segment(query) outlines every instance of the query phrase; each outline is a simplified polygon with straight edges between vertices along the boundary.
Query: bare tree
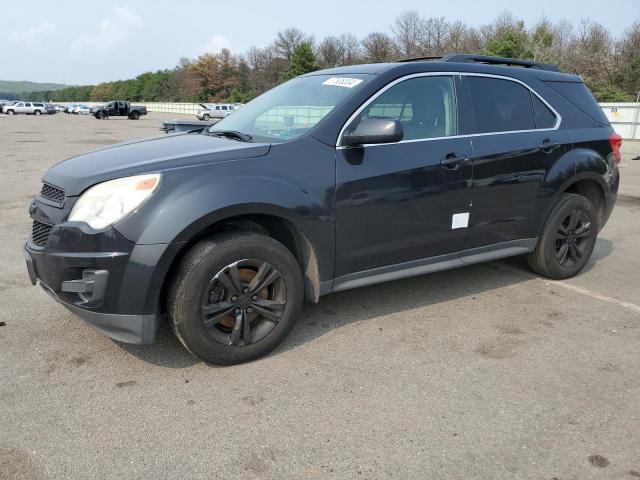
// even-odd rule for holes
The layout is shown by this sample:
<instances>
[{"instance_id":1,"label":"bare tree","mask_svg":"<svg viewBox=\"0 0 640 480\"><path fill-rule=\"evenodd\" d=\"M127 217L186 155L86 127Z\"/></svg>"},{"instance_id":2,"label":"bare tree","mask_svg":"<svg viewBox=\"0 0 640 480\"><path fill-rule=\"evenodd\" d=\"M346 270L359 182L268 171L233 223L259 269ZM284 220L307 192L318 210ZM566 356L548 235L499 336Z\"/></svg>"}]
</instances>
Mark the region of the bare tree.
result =
<instances>
[{"instance_id":1,"label":"bare tree","mask_svg":"<svg viewBox=\"0 0 640 480\"><path fill-rule=\"evenodd\" d=\"M362 45L364 56L364 60L368 62L377 63L391 61L397 59L398 54L398 50L392 38L387 33L373 32L365 37L362 41Z\"/></svg>"},{"instance_id":2,"label":"bare tree","mask_svg":"<svg viewBox=\"0 0 640 480\"><path fill-rule=\"evenodd\" d=\"M447 20L443 17L433 17L426 19L423 23L423 29L421 43L421 52L423 55L434 56L442 55L444 52L446 47L447 39L451 26Z\"/></svg>"},{"instance_id":3,"label":"bare tree","mask_svg":"<svg viewBox=\"0 0 640 480\"><path fill-rule=\"evenodd\" d=\"M306 42L309 43L313 43L313 39L305 34L305 33L296 28L291 28L277 32L275 41L274 42L275 51L282 57L289 61L294 49L299 45Z\"/></svg>"},{"instance_id":4,"label":"bare tree","mask_svg":"<svg viewBox=\"0 0 640 480\"><path fill-rule=\"evenodd\" d=\"M333 35L327 37L320 42L317 48L317 56L319 64L324 67L333 67L342 65L344 57L344 47L339 38Z\"/></svg>"},{"instance_id":5,"label":"bare tree","mask_svg":"<svg viewBox=\"0 0 640 480\"><path fill-rule=\"evenodd\" d=\"M350 65L362 62L361 61L361 52L360 43L356 37L352 34L348 33L340 35L340 43L342 44L344 53L342 63L344 65Z\"/></svg>"},{"instance_id":6,"label":"bare tree","mask_svg":"<svg viewBox=\"0 0 640 480\"><path fill-rule=\"evenodd\" d=\"M400 55L405 58L417 57L422 55L422 48L424 41L425 22L418 12L414 10L410 10L404 12L397 17L391 27L392 32L394 33L397 45L400 51Z\"/></svg>"}]
</instances>

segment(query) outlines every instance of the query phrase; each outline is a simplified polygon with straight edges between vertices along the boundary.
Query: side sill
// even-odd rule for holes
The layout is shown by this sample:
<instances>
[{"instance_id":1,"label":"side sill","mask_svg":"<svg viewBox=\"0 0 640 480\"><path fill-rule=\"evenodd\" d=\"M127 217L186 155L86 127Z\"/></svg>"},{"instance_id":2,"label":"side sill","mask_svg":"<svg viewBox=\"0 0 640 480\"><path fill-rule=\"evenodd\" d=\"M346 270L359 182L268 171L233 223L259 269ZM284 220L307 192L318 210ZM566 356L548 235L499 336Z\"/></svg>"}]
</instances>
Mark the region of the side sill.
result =
<instances>
[{"instance_id":1,"label":"side sill","mask_svg":"<svg viewBox=\"0 0 640 480\"><path fill-rule=\"evenodd\" d=\"M429 273L457 268L477 263L485 262L527 253L533 251L537 243L537 238L522 239L469 249L458 252L387 266L372 269L348 274L338 277L334 280L331 292L335 292Z\"/></svg>"}]
</instances>

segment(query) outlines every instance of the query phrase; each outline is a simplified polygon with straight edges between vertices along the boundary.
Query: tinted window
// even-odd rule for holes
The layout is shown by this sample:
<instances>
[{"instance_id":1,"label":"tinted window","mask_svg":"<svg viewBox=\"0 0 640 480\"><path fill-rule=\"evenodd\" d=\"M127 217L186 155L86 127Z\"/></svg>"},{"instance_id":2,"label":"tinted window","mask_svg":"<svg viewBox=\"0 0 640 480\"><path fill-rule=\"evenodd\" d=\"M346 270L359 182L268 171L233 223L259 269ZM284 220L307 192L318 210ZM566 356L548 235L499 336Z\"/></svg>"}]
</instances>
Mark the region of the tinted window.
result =
<instances>
[{"instance_id":1,"label":"tinted window","mask_svg":"<svg viewBox=\"0 0 640 480\"><path fill-rule=\"evenodd\" d=\"M534 108L536 128L552 128L556 122L556 118L554 114L535 94L531 94L532 99Z\"/></svg>"},{"instance_id":2,"label":"tinted window","mask_svg":"<svg viewBox=\"0 0 640 480\"><path fill-rule=\"evenodd\" d=\"M421 139L457 135L457 116L455 91L453 77L430 77L411 78L394 86L382 94L366 107L352 126L354 127L362 118L392 118L400 121L403 127L405 140Z\"/></svg>"},{"instance_id":3,"label":"tinted window","mask_svg":"<svg viewBox=\"0 0 640 480\"><path fill-rule=\"evenodd\" d=\"M526 87L512 81L493 78L468 76L467 79L472 97L475 120L475 132L480 133L500 132L535 129L535 125L533 109L530 93Z\"/></svg>"},{"instance_id":4,"label":"tinted window","mask_svg":"<svg viewBox=\"0 0 640 480\"><path fill-rule=\"evenodd\" d=\"M595 121L605 125L610 125L604 113L591 93L584 83L572 82L544 82L581 111Z\"/></svg>"}]
</instances>

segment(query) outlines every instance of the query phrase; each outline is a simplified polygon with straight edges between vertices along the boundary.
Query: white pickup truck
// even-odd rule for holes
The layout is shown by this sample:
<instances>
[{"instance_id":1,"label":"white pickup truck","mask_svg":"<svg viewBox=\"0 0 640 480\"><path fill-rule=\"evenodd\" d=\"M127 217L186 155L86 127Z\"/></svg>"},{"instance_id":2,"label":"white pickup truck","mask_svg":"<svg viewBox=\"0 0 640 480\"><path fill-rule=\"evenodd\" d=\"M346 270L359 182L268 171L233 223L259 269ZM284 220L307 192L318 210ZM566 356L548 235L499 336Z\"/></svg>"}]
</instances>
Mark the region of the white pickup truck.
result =
<instances>
[{"instance_id":1,"label":"white pickup truck","mask_svg":"<svg viewBox=\"0 0 640 480\"><path fill-rule=\"evenodd\" d=\"M197 111L196 115L199 120L207 121L211 119L220 119L224 118L232 113L243 105L239 103L232 104L224 103L218 103L214 104L199 104L204 108Z\"/></svg>"},{"instance_id":2,"label":"white pickup truck","mask_svg":"<svg viewBox=\"0 0 640 480\"><path fill-rule=\"evenodd\" d=\"M26 102L20 101L10 105L4 105L2 108L2 112L10 115L17 114L27 114L40 115L47 112L46 111L44 103L36 102Z\"/></svg>"}]
</instances>

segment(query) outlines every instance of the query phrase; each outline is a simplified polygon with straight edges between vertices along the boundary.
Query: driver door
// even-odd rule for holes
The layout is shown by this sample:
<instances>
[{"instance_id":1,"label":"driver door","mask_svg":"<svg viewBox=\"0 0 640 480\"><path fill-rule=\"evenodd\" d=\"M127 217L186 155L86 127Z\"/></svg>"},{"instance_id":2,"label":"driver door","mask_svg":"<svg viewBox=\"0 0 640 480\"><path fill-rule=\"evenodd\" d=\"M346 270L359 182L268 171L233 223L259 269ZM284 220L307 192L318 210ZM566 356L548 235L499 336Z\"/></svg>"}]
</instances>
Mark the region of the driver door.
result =
<instances>
[{"instance_id":1,"label":"driver door","mask_svg":"<svg viewBox=\"0 0 640 480\"><path fill-rule=\"evenodd\" d=\"M458 116L456 96L456 82L453 76L439 76L429 75L404 80L383 91L366 106L347 129L364 118L380 117L398 119L403 127L404 139L396 143L365 145L358 147L338 147L336 157L336 277L388 266L402 270L404 263L457 252L464 247L471 202L470 187L472 172L470 160L472 151L469 137L458 137Z\"/></svg>"}]
</instances>

